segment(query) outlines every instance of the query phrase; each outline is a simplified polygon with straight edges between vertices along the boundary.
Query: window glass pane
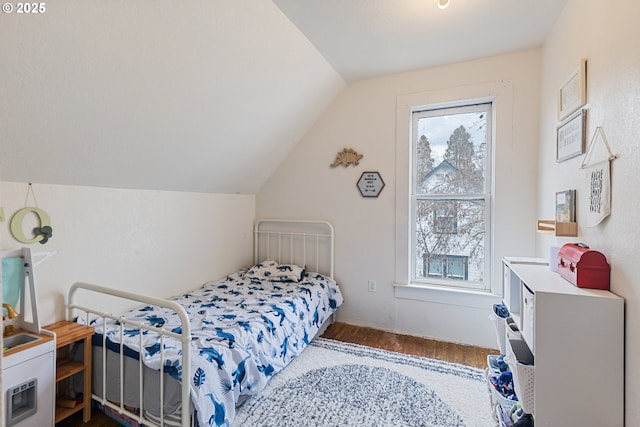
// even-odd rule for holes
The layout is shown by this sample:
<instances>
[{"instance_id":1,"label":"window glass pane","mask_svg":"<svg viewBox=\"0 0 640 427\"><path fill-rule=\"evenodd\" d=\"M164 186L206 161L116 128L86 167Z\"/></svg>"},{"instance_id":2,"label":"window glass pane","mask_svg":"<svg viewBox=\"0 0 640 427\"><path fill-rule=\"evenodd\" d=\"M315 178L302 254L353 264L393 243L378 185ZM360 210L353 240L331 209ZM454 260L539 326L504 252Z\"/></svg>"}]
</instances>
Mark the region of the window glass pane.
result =
<instances>
[{"instance_id":1,"label":"window glass pane","mask_svg":"<svg viewBox=\"0 0 640 427\"><path fill-rule=\"evenodd\" d=\"M447 258L447 268L448 276L451 278L465 280L466 276L467 258L458 256L451 256Z\"/></svg>"},{"instance_id":2,"label":"window glass pane","mask_svg":"<svg viewBox=\"0 0 640 427\"><path fill-rule=\"evenodd\" d=\"M416 160L415 193L420 194L442 194L483 193L485 189L485 183L487 127L487 115L483 108L479 111L451 114L440 112L436 115L422 114L416 121L416 133L417 137L415 154Z\"/></svg>"},{"instance_id":3,"label":"window glass pane","mask_svg":"<svg viewBox=\"0 0 640 427\"><path fill-rule=\"evenodd\" d=\"M486 230L485 217L485 206L486 202L484 198L475 199L417 199L416 204L416 253L416 266L428 266L428 276L434 276L438 274L446 277L467 280L471 282L483 282L484 277L485 255L484 251ZM416 280L425 279L425 268L416 268ZM437 217L444 212L450 215L443 217ZM440 260L440 267L436 267L436 260ZM442 263L442 257L446 257L446 262ZM449 206L448 210L442 207Z\"/></svg>"},{"instance_id":4,"label":"window glass pane","mask_svg":"<svg viewBox=\"0 0 640 427\"><path fill-rule=\"evenodd\" d=\"M490 248L489 217L491 164L489 155L492 136L492 103L473 103L443 108L437 107L413 112L412 129L412 147L413 165L411 194L413 234L413 281L482 289L487 288Z\"/></svg>"},{"instance_id":5,"label":"window glass pane","mask_svg":"<svg viewBox=\"0 0 640 427\"><path fill-rule=\"evenodd\" d=\"M443 261L441 256L437 255L425 261L428 263L428 272L429 276L443 277Z\"/></svg>"},{"instance_id":6,"label":"window glass pane","mask_svg":"<svg viewBox=\"0 0 640 427\"><path fill-rule=\"evenodd\" d=\"M452 234L457 232L457 213L456 208L457 204L449 201L434 201L434 216L433 231L436 233L447 233Z\"/></svg>"}]
</instances>

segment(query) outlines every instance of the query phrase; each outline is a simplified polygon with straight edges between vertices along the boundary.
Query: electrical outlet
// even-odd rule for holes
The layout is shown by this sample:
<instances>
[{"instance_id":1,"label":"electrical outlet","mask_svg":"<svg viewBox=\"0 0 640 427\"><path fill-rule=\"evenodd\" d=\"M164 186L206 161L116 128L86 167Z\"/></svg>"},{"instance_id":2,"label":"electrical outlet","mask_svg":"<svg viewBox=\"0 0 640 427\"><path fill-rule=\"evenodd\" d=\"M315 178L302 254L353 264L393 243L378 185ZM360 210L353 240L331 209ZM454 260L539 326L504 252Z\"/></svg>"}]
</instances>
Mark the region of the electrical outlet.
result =
<instances>
[{"instance_id":1,"label":"electrical outlet","mask_svg":"<svg viewBox=\"0 0 640 427\"><path fill-rule=\"evenodd\" d=\"M376 282L373 280L368 280L368 291L371 292L376 292Z\"/></svg>"}]
</instances>

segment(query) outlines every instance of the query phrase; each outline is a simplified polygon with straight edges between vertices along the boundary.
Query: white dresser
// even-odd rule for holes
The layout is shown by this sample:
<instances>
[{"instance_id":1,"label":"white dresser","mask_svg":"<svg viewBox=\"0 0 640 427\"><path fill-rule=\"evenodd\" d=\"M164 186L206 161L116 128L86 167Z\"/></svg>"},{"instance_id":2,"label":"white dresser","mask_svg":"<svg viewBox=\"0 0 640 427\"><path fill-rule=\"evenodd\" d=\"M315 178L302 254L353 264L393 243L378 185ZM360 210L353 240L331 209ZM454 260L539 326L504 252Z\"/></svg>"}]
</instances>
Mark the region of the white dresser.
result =
<instances>
[{"instance_id":1,"label":"white dresser","mask_svg":"<svg viewBox=\"0 0 640 427\"><path fill-rule=\"evenodd\" d=\"M534 355L534 417L536 427L578 426L583 427L619 427L624 425L624 300L608 291L578 288L550 270L548 266L518 258L503 258L503 300L520 330L522 339Z\"/></svg>"}]
</instances>

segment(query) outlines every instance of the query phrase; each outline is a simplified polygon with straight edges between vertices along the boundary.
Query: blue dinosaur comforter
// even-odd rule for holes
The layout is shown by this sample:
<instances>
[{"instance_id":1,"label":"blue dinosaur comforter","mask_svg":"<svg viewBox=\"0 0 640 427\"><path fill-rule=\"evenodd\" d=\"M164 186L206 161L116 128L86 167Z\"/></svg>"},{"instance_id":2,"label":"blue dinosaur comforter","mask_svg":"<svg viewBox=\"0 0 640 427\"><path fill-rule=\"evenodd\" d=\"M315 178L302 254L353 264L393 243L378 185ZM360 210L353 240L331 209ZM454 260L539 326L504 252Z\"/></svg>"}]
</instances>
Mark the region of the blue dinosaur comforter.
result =
<instances>
[{"instance_id":1,"label":"blue dinosaur comforter","mask_svg":"<svg viewBox=\"0 0 640 427\"><path fill-rule=\"evenodd\" d=\"M339 288L334 280L316 273L306 273L300 282L275 282L248 276L245 270L233 274L218 282L207 283L202 288L171 299L182 305L189 315L191 331L191 372L186 375L182 372L180 342L164 336L164 370L179 381L188 380L190 384L192 401L196 409L200 427L229 425L235 415L235 407L241 395L252 395L263 389L270 377L284 368L304 349L322 325L344 301ZM144 330L140 349L140 330L125 323L123 337L128 353L143 354L144 365L159 371L161 362L159 336ZM152 306L147 306L127 312L122 316L133 321L179 331L180 325L178 316L171 310ZM107 341L120 344L120 326L110 320L107 324ZM97 335L103 335L102 320L93 322Z\"/></svg>"}]
</instances>

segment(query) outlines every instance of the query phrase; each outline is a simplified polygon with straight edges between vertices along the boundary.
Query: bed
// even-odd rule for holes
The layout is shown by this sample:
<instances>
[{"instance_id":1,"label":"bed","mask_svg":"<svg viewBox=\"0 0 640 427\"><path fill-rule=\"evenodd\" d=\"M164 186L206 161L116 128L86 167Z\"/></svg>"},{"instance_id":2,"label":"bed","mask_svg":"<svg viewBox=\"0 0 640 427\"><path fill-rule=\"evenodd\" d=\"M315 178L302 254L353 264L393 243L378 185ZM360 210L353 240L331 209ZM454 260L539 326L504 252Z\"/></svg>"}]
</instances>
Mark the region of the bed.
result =
<instances>
[{"instance_id":1,"label":"bed","mask_svg":"<svg viewBox=\"0 0 640 427\"><path fill-rule=\"evenodd\" d=\"M269 380L299 355L313 338L319 335L333 319L336 311L343 301L340 289L333 278L334 227L324 221L261 220L256 223L254 231L254 264L192 291L167 299L145 296L80 282L73 285L69 291L68 318L91 324L96 330L93 341L92 398L105 408L130 418L134 422L151 426L178 425L229 426L234 418L236 407L253 394L259 393ZM121 298L136 304L135 308L116 315L97 309L106 296Z\"/></svg>"}]
</instances>

